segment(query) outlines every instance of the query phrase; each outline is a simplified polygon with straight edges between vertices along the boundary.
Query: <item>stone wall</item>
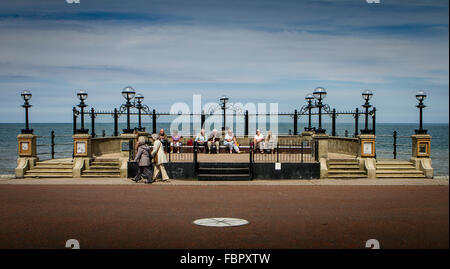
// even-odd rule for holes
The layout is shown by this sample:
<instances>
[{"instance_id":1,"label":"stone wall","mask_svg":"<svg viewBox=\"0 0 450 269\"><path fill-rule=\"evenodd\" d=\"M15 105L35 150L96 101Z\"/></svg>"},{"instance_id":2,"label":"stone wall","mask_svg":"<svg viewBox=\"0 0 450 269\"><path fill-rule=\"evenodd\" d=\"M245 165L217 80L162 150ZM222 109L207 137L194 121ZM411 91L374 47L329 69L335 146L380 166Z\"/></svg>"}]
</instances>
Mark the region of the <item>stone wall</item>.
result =
<instances>
[{"instance_id":1,"label":"stone wall","mask_svg":"<svg viewBox=\"0 0 450 269\"><path fill-rule=\"evenodd\" d=\"M359 142L357 138L339 137L334 137L330 136L328 139L328 152L331 153L335 153L353 155L357 155L359 151Z\"/></svg>"},{"instance_id":2,"label":"stone wall","mask_svg":"<svg viewBox=\"0 0 450 269\"><path fill-rule=\"evenodd\" d=\"M121 138L119 137L101 137L97 138L92 138L91 142L92 152L93 156L100 156L106 154L116 153L120 153L120 142Z\"/></svg>"}]
</instances>

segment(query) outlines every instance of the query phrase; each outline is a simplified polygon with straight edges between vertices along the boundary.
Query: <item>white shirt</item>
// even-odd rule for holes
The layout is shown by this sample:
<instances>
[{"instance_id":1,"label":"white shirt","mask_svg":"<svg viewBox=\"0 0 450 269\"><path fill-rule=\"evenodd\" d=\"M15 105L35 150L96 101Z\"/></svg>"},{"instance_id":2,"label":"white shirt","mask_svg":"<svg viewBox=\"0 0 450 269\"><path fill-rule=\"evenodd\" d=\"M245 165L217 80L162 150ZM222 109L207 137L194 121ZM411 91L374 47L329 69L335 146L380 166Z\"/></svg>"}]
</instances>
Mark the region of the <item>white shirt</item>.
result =
<instances>
[{"instance_id":1,"label":"white shirt","mask_svg":"<svg viewBox=\"0 0 450 269\"><path fill-rule=\"evenodd\" d=\"M255 137L253 138L257 140L257 141L261 139L264 139L264 136L260 133L259 137L258 135L253 136Z\"/></svg>"}]
</instances>

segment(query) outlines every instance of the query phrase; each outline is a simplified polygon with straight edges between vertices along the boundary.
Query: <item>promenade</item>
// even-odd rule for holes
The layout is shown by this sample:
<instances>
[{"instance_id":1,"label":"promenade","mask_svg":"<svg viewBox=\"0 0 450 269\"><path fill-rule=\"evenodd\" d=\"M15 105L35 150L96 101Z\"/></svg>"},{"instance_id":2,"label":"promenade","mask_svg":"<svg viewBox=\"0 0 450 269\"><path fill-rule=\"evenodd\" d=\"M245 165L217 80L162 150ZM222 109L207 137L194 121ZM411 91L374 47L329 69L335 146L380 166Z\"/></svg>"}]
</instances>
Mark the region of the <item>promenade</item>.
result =
<instances>
[{"instance_id":1,"label":"promenade","mask_svg":"<svg viewBox=\"0 0 450 269\"><path fill-rule=\"evenodd\" d=\"M68 239L78 239L81 248L181 248L185 249L206 248L345 248L364 249L366 240L373 239L379 240L381 248L449 248L449 195L448 180L444 179L308 180L258 180L246 182L206 182L173 180L169 183L137 184L125 179L67 179L0 179L0 248L64 248ZM224 217L241 218L249 221L249 225L222 228L193 225L193 220L211 217Z\"/></svg>"}]
</instances>

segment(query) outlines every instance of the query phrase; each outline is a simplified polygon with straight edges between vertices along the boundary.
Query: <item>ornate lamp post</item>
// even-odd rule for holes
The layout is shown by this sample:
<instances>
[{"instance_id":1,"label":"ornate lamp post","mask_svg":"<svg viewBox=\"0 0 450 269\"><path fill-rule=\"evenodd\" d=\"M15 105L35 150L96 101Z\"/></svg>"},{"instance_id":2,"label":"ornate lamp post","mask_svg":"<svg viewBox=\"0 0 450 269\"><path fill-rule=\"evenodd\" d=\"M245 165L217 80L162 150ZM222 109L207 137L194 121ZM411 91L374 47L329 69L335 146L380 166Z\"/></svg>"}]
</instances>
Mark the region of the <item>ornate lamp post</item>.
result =
<instances>
[{"instance_id":1,"label":"ornate lamp post","mask_svg":"<svg viewBox=\"0 0 450 269\"><path fill-rule=\"evenodd\" d=\"M369 129L368 128L368 121L369 109L371 106L369 102L369 101L373 95L372 91L368 90L367 90L362 93L362 97L365 101L364 105L363 106L365 109L365 128L362 130L361 131L362 134L370 134L374 131Z\"/></svg>"},{"instance_id":2,"label":"ornate lamp post","mask_svg":"<svg viewBox=\"0 0 450 269\"><path fill-rule=\"evenodd\" d=\"M415 107L419 108L419 127L418 131L416 128L415 133L418 134L427 134L427 130L423 129L423 122L422 109L426 107L423 103L424 100L426 99L427 95L425 92L426 91L420 91L416 94L416 98L419 102L419 104Z\"/></svg>"},{"instance_id":3,"label":"ornate lamp post","mask_svg":"<svg viewBox=\"0 0 450 269\"><path fill-rule=\"evenodd\" d=\"M28 110L31 106L29 103L30 98L31 100L32 95L30 91L26 90L24 90L21 94L21 95L24 100L24 105L21 106L25 108L25 129L22 129L21 132L23 134L33 134L33 129L29 129L29 123Z\"/></svg>"},{"instance_id":4,"label":"ornate lamp post","mask_svg":"<svg viewBox=\"0 0 450 269\"><path fill-rule=\"evenodd\" d=\"M137 103L135 104L135 108L138 109L138 131L145 131L145 127L142 127L141 122L141 110L142 110L147 113L149 113L149 107L143 104L142 103L145 97L141 94L136 94L135 99L135 100Z\"/></svg>"},{"instance_id":5,"label":"ornate lamp post","mask_svg":"<svg viewBox=\"0 0 450 269\"><path fill-rule=\"evenodd\" d=\"M324 88L320 87L319 87L315 89L313 93L314 98L317 100L317 105L315 106L319 109L318 112L319 120L318 125L318 129L315 130L316 133L324 133L327 131L324 129L322 129L322 109L324 106L322 102L322 101L325 97L327 94L326 90Z\"/></svg>"},{"instance_id":6,"label":"ornate lamp post","mask_svg":"<svg viewBox=\"0 0 450 269\"><path fill-rule=\"evenodd\" d=\"M225 96L223 96L220 98L221 106L222 110L223 108L223 124L222 131L225 131L226 125L226 103L228 102L229 98Z\"/></svg>"},{"instance_id":7,"label":"ornate lamp post","mask_svg":"<svg viewBox=\"0 0 450 269\"><path fill-rule=\"evenodd\" d=\"M77 133L84 134L88 133L89 130L84 128L84 108L87 106L84 101L87 99L88 95L86 91L84 90L80 90L77 94L78 99L80 100L80 104L77 106L80 107L81 113L81 129L77 129Z\"/></svg>"},{"instance_id":8,"label":"ornate lamp post","mask_svg":"<svg viewBox=\"0 0 450 269\"><path fill-rule=\"evenodd\" d=\"M313 107L312 101L314 100L314 96L311 94L307 94L305 98L305 99L307 102L307 106L305 107L304 108L308 110L308 126L306 127L305 128L306 131L312 131L313 129L311 125L311 111L314 106Z\"/></svg>"},{"instance_id":9,"label":"ornate lamp post","mask_svg":"<svg viewBox=\"0 0 450 269\"><path fill-rule=\"evenodd\" d=\"M131 102L131 100L135 97L135 93L134 89L130 86L126 86L122 91L122 96L126 99L126 103L122 105L120 109L122 113L125 109L127 112L127 128L122 130L125 133L133 133L133 131L130 127L130 110L133 105Z\"/></svg>"}]
</instances>

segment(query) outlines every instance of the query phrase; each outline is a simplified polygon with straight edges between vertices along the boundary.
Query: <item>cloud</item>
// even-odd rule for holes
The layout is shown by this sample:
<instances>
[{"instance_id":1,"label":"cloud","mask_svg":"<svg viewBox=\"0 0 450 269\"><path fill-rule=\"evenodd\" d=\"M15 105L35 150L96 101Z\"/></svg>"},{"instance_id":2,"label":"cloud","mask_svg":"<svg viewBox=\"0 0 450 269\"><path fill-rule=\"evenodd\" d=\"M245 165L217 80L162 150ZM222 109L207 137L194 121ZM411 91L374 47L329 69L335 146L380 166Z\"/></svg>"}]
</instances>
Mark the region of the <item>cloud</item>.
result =
<instances>
[{"instance_id":1,"label":"cloud","mask_svg":"<svg viewBox=\"0 0 450 269\"><path fill-rule=\"evenodd\" d=\"M300 4L296 1L228 1L222 2L200 1L134 1L131 5L120 1L87 1L76 7L53 1L37 3L23 0L13 4L4 1L0 5L0 53L0 88L1 92L12 89L18 92L25 87L33 89L43 96L57 100L62 112L65 105L70 108L73 104L73 95L76 90L86 87L91 93L88 101L103 104L120 104L120 96L110 94L129 84L153 94L155 89L167 90L181 100L189 99L193 93L200 92L211 98L225 91L235 94L236 98L251 98L257 95L272 100L274 95L290 109L293 95L300 101L308 90L320 85L331 87L331 92L340 93L334 97L330 94L330 101L352 107L359 103L359 91L363 88L378 89L379 94L392 93L399 97L405 94L408 87L430 87L444 96L448 96L448 11L443 10L448 1L417 1L387 2L376 8L361 1L305 1ZM155 103L166 106L175 101L173 95L161 94ZM405 104L405 115L402 119L407 119L413 105ZM66 119L70 120L70 112L67 108ZM2 107L12 108L9 102Z\"/></svg>"}]
</instances>

